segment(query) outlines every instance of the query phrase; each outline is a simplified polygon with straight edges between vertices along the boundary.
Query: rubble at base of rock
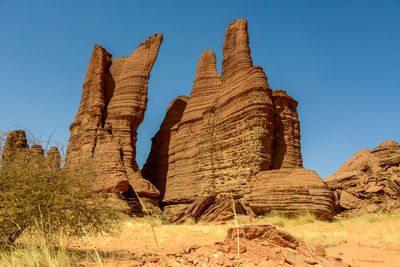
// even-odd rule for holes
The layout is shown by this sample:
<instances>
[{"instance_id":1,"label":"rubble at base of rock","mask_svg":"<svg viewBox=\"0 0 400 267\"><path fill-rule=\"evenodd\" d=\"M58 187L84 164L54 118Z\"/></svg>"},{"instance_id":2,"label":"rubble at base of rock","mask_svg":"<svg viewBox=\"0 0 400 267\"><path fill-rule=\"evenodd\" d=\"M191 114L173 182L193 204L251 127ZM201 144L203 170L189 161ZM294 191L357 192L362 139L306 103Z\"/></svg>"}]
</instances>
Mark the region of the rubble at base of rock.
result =
<instances>
[{"instance_id":1,"label":"rubble at base of rock","mask_svg":"<svg viewBox=\"0 0 400 267\"><path fill-rule=\"evenodd\" d=\"M194 245L187 247L178 246L170 248L163 257L164 263L168 266L237 266L239 260L241 266L314 266L337 267L346 267L351 265L343 263L341 259L326 257L325 250L322 246L310 246L298 240L291 235L283 231L278 230L273 226L269 224L256 224L251 225L244 225L239 227L239 254L238 256L237 228L229 228L227 232L227 236L224 242L217 242L213 245L202 246L198 245ZM158 266L160 263L158 255L148 256L143 254L137 266Z\"/></svg>"}]
</instances>

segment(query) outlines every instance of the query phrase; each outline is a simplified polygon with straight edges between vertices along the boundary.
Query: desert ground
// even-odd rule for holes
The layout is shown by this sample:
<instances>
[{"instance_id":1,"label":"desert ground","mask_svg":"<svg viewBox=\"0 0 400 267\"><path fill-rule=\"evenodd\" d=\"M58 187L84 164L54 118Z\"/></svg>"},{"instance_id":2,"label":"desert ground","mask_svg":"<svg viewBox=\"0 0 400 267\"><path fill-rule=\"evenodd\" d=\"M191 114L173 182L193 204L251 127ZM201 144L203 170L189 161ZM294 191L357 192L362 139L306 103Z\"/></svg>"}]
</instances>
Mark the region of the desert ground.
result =
<instances>
[{"instance_id":1,"label":"desert ground","mask_svg":"<svg viewBox=\"0 0 400 267\"><path fill-rule=\"evenodd\" d=\"M19 250L13 252L0 254L0 266L146 266L162 266L158 256L160 248L164 265L169 266L187 266L194 263L200 266L233 266L228 264L218 263L200 258L195 262L187 258L185 253L190 247L198 249L223 241L226 236L227 229L234 226L233 222L222 224L195 224L191 220L181 225L170 224L162 220L148 217L148 218L125 219L121 222L120 232L114 235L105 235L87 236L81 239L62 241L57 251L53 251L41 243L39 238L34 238L29 234L24 234L18 241ZM250 223L256 224L271 223L279 229L287 232L311 245L320 245L325 248L327 256L339 258L352 266L400 266L400 214L368 214L360 217L343 219L338 218L331 222L318 221L309 216L290 219L279 216L271 216L249 220L247 217L239 217L239 225ZM218 258L218 251L208 251L213 257ZM152 225L158 242L158 247L155 241L151 225ZM251 266L264 266L262 261ZM235 255L228 255L229 257L238 257ZM250 266L243 263L241 266Z\"/></svg>"}]
</instances>

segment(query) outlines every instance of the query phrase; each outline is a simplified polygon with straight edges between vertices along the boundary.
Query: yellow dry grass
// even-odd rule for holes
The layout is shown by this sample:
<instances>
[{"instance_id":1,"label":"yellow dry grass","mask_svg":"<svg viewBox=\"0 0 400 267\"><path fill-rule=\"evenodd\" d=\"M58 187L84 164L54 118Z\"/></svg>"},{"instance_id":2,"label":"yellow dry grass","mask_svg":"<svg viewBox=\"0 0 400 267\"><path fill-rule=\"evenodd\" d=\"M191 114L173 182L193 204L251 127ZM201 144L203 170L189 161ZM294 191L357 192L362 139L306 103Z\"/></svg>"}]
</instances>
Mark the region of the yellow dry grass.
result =
<instances>
[{"instance_id":1,"label":"yellow dry grass","mask_svg":"<svg viewBox=\"0 0 400 267\"><path fill-rule=\"evenodd\" d=\"M386 250L391 250L400 251L400 214L367 214L360 217L345 219L338 219L331 223L327 222L316 221L300 225L285 225L282 229L286 230L298 238L312 244L321 244L327 247L336 246L347 243L354 244L360 247L382 248Z\"/></svg>"},{"instance_id":2,"label":"yellow dry grass","mask_svg":"<svg viewBox=\"0 0 400 267\"><path fill-rule=\"evenodd\" d=\"M73 241L68 244L61 242L55 249L48 246L41 236L29 236L23 235L20 239L16 248L3 250L0 254L0 266L74 266L78 263L96 266L102 265L107 266L116 266L132 255L140 255L146 253L155 256L159 253L153 237L150 221L151 219L163 255L175 246L189 246L195 244L204 245L213 243L217 241L221 241L225 238L227 228L235 226L233 222L229 224L195 224L189 221L182 225L166 224L162 219L145 218L125 220L122 224L122 229L119 235L111 236L96 235ZM272 223L279 229L286 231L298 238L312 244L321 244L326 247L331 248L343 246L343 244L361 248L373 248L381 250L390 250L400 256L400 214L369 214L357 218L345 219L338 219L332 222L326 222L315 220L310 214L291 219L285 218L278 215L270 216L255 220L251 223ZM97 257L96 252L100 257L100 261Z\"/></svg>"}]
</instances>

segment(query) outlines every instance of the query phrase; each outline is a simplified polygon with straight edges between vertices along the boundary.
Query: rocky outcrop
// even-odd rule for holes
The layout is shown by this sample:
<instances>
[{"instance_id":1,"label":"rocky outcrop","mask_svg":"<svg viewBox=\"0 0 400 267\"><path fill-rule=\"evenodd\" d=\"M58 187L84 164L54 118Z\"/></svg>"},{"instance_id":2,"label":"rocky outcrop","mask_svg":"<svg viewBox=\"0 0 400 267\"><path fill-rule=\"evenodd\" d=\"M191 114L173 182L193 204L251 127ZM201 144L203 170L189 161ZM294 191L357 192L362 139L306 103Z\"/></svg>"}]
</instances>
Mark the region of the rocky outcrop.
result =
<instances>
[{"instance_id":1,"label":"rocky outcrop","mask_svg":"<svg viewBox=\"0 0 400 267\"><path fill-rule=\"evenodd\" d=\"M254 217L254 214L244 199L222 198L217 199L217 194L213 194L208 196L197 199L188 206L183 208L169 216L168 211L165 215L171 218L169 222L179 224L183 223L187 220L191 220L195 222L211 223L212 222L224 222L229 221L235 219L233 208L235 208L235 211L238 216L245 215L250 219L250 217Z\"/></svg>"},{"instance_id":2,"label":"rocky outcrop","mask_svg":"<svg viewBox=\"0 0 400 267\"><path fill-rule=\"evenodd\" d=\"M296 172L285 177L289 184L301 187L306 184L324 191L321 196L297 194L302 201L301 205L328 212L325 217L331 217L332 199L326 187L319 176L307 170L301 171L302 161L300 142L300 125L297 113L297 102L283 90L271 90L264 72L261 67L253 65L250 53L248 32L246 20L240 19L231 23L226 32L223 48L222 75L217 73L215 53L206 50L200 57L190 97L184 99L180 97L172 101L159 131L154 137L150 154L142 172L143 176L154 184L161 191L161 203L167 216L177 218L186 218L181 212L191 210L192 204L203 198L216 194L215 211L222 211L226 205L222 204L232 194L235 200L246 199L252 193L255 200L261 192L251 184L252 178L260 172L284 168L296 168ZM297 210L300 206L287 204L285 208ZM287 196L277 196L276 202L287 200ZM298 182L305 174L307 178L304 184ZM309 191L303 190L304 194L309 194Z\"/></svg>"},{"instance_id":3,"label":"rocky outcrop","mask_svg":"<svg viewBox=\"0 0 400 267\"><path fill-rule=\"evenodd\" d=\"M240 226L238 230L235 226L227 230L227 235L224 241L209 245L202 245L181 246L171 247L166 253L164 260L168 266L240 266L310 266L341 267L350 266L337 257L328 257L324 248L320 245L309 245L302 241L297 239L288 233L277 229L273 226L269 224L251 224ZM141 256L141 266L152 266L159 263L158 259Z\"/></svg>"},{"instance_id":4,"label":"rocky outcrop","mask_svg":"<svg viewBox=\"0 0 400 267\"><path fill-rule=\"evenodd\" d=\"M325 181L329 187L334 191L335 195L337 210L342 216L353 215L358 215L369 212L389 212L396 209L400 209L400 147L398 143L394 141L386 141L370 151L365 149L359 151L344 163L333 175L326 178Z\"/></svg>"},{"instance_id":5,"label":"rocky outcrop","mask_svg":"<svg viewBox=\"0 0 400 267\"><path fill-rule=\"evenodd\" d=\"M273 211L278 212L287 216L309 213L320 219L331 220L334 214L334 198L333 193L322 180L314 171L301 168L293 168L291 169L283 169L259 172L251 181L252 189L249 195L248 200L249 205L256 215L262 215L267 214Z\"/></svg>"},{"instance_id":6,"label":"rocky outcrop","mask_svg":"<svg viewBox=\"0 0 400 267\"><path fill-rule=\"evenodd\" d=\"M153 202L151 199L159 197L159 191L147 180L143 179L139 168L135 160L136 152L136 143L137 129L143 119L147 103L147 89L150 72L155 61L163 38L161 34L156 34L148 39L137 48L130 56L112 59L112 55L100 46L96 45L93 50L83 87L82 98L78 112L74 121L70 127L71 136L69 142L66 158L66 167L77 163L81 164L89 161L94 164L96 171L96 178L93 184L93 192L110 192L124 194L128 194L132 188L143 198Z\"/></svg>"},{"instance_id":7,"label":"rocky outcrop","mask_svg":"<svg viewBox=\"0 0 400 267\"><path fill-rule=\"evenodd\" d=\"M23 130L14 130L9 132L6 139L2 153L3 160L7 157L16 153L24 152L29 153L25 155L30 155L37 159L37 157L42 158L53 162L56 166L60 167L61 161L62 160L59 151L57 147L52 147L47 152L45 158L45 152L41 145L33 144L30 149L29 147L25 131Z\"/></svg>"},{"instance_id":8,"label":"rocky outcrop","mask_svg":"<svg viewBox=\"0 0 400 267\"><path fill-rule=\"evenodd\" d=\"M340 260L342 259L327 257L324 249L320 246L311 246L297 239L287 232L281 231L269 224L251 224L240 226L238 230L236 227L229 228L227 232L227 236L224 242L219 245L221 252L228 253L237 254L239 242L239 251L242 256L243 261L247 261L250 266L252 262L257 261L267 263L267 266L319 266L350 266Z\"/></svg>"},{"instance_id":9,"label":"rocky outcrop","mask_svg":"<svg viewBox=\"0 0 400 267\"><path fill-rule=\"evenodd\" d=\"M29 151L29 146L28 146L26 134L24 130L15 130L10 132L9 132L6 139L2 153L3 158L7 157L7 155L16 151Z\"/></svg>"}]
</instances>

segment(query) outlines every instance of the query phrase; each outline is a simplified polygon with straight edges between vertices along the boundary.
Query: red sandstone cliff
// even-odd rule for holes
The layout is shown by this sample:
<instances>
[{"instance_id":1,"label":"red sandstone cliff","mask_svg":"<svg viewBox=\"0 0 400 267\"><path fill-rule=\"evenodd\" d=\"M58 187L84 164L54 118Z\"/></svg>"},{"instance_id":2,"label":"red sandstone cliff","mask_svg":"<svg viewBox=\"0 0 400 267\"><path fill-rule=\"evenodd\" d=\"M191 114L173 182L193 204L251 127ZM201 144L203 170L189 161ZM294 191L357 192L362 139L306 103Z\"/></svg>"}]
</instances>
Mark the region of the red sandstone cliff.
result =
<instances>
[{"instance_id":1,"label":"red sandstone cliff","mask_svg":"<svg viewBox=\"0 0 400 267\"><path fill-rule=\"evenodd\" d=\"M66 158L66 166L77 163L84 163L87 159L95 162L97 179L93 185L93 191L115 192L124 194L129 193L133 187L140 196L150 199L157 198L160 193L151 183L142 178L140 170L135 160L136 152L136 143L137 129L143 119L147 103L147 89L150 72L155 61L163 38L161 34L156 34L148 39L137 48L130 56L112 59L112 55L103 48L97 45L94 48L89 64L84 84L81 103L75 119L70 128L71 133Z\"/></svg>"},{"instance_id":2,"label":"red sandstone cliff","mask_svg":"<svg viewBox=\"0 0 400 267\"><path fill-rule=\"evenodd\" d=\"M266 76L261 67L253 65L250 53L247 23L243 18L230 23L226 32L223 49L222 76L217 73L215 54L211 51L205 51L200 58L190 98L186 98L173 113L170 107L176 105L177 98L172 101L159 131L153 139L152 149L142 172L144 177L156 185L161 192L161 202L168 217L181 209L190 208L190 203L196 203L202 199L217 194L217 206L222 206L226 204L218 204L218 199L222 199L232 192L235 198L247 198L254 190L251 181L261 171L284 168L302 168L302 160L300 146L300 125L297 113L297 102L282 90L271 91ZM310 184L327 191L321 195L322 200L311 200L305 191L300 196L303 206L313 206L315 201L320 208L328 213L327 217L332 216L333 202L330 191L317 174L299 170L293 173L300 175L283 175L289 179L292 187L296 190L297 186L304 187ZM276 197L275 203L287 200ZM302 180L306 176L307 184L302 185ZM264 203L268 210L268 203Z\"/></svg>"}]
</instances>

